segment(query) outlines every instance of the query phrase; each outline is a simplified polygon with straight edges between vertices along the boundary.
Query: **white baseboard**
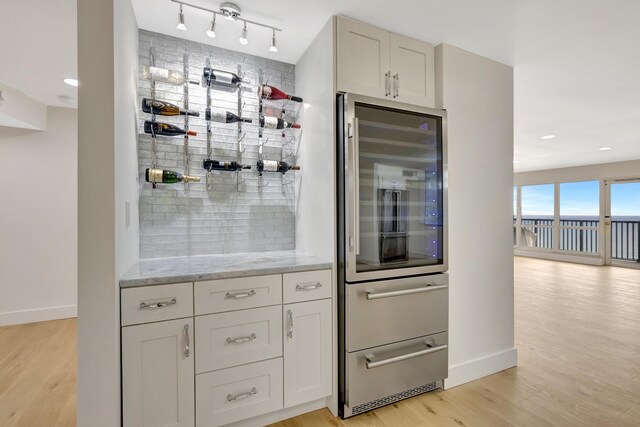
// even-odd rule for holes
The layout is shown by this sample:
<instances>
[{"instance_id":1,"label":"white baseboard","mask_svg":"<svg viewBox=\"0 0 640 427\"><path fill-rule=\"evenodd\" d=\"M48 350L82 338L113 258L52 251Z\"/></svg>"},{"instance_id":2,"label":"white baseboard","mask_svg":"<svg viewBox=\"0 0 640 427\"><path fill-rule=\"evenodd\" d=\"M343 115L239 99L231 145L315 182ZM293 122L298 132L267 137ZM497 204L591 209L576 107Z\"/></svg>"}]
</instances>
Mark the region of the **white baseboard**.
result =
<instances>
[{"instance_id":1,"label":"white baseboard","mask_svg":"<svg viewBox=\"0 0 640 427\"><path fill-rule=\"evenodd\" d=\"M77 305L71 305L69 306L63 306L8 312L0 313L0 326L4 326L21 324L68 318L77 317Z\"/></svg>"},{"instance_id":2,"label":"white baseboard","mask_svg":"<svg viewBox=\"0 0 640 427\"><path fill-rule=\"evenodd\" d=\"M463 363L449 367L449 377L445 381L444 386L445 390L507 369L517 365L517 350L514 348Z\"/></svg>"},{"instance_id":3,"label":"white baseboard","mask_svg":"<svg viewBox=\"0 0 640 427\"><path fill-rule=\"evenodd\" d=\"M229 427L260 427L298 416L310 412L327 407L327 404L330 397L328 397L289 408L282 409L277 411L227 425Z\"/></svg>"},{"instance_id":4,"label":"white baseboard","mask_svg":"<svg viewBox=\"0 0 640 427\"><path fill-rule=\"evenodd\" d=\"M530 250L514 249L514 255L517 256L558 261L592 265L604 265L604 260L600 256L588 255L574 255L565 253L561 253L549 251L540 251Z\"/></svg>"}]
</instances>

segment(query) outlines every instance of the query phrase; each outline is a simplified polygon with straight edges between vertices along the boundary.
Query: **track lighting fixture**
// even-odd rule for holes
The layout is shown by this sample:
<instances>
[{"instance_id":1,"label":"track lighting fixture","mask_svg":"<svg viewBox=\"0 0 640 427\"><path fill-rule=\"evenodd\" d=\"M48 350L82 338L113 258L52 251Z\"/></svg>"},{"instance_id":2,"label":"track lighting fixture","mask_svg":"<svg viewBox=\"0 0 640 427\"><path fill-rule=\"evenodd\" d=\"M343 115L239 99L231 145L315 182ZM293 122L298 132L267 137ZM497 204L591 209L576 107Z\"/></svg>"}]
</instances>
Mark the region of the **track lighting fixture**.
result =
<instances>
[{"instance_id":1,"label":"track lighting fixture","mask_svg":"<svg viewBox=\"0 0 640 427\"><path fill-rule=\"evenodd\" d=\"M247 37L248 35L246 23L245 21L241 34L241 36L239 39L240 44L245 45L249 44L248 43L248 39Z\"/></svg>"},{"instance_id":2,"label":"track lighting fixture","mask_svg":"<svg viewBox=\"0 0 640 427\"><path fill-rule=\"evenodd\" d=\"M214 13L213 16L209 29L206 31L206 35L211 38L215 38L216 36L215 30L216 22L216 16Z\"/></svg>"},{"instance_id":3,"label":"track lighting fixture","mask_svg":"<svg viewBox=\"0 0 640 427\"><path fill-rule=\"evenodd\" d=\"M249 20L240 17L241 11L240 7L236 3L226 2L222 3L219 10L214 10L187 2L180 0L170 0L175 3L178 3L180 7L179 11L177 29L186 31L187 29L183 12L183 6L208 12L213 14L211 22L205 33L208 37L212 38L216 37L216 15L221 15L231 21L240 21L244 24L241 31L241 35L238 40L241 45L248 45L248 33L247 24L250 24L271 29L272 33L271 44L269 50L271 52L278 52L276 41L276 31L283 31L280 29L272 26Z\"/></svg>"},{"instance_id":4,"label":"track lighting fixture","mask_svg":"<svg viewBox=\"0 0 640 427\"><path fill-rule=\"evenodd\" d=\"M179 15L178 23L176 28L180 30L186 31L188 29L187 28L184 21L183 7L182 4L180 4Z\"/></svg>"},{"instance_id":5,"label":"track lighting fixture","mask_svg":"<svg viewBox=\"0 0 640 427\"><path fill-rule=\"evenodd\" d=\"M278 52L278 50L276 44L276 37L275 30L273 30L271 45L269 49L270 52Z\"/></svg>"}]
</instances>

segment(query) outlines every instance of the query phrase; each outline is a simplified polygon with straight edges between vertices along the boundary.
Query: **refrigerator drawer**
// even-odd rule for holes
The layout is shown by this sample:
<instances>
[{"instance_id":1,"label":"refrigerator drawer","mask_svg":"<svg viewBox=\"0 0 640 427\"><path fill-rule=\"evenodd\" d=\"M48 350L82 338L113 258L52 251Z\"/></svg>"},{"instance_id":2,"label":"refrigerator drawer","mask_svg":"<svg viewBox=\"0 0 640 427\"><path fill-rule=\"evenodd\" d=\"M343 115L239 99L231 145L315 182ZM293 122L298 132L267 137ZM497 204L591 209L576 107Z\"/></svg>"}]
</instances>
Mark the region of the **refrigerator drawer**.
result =
<instances>
[{"instance_id":1,"label":"refrigerator drawer","mask_svg":"<svg viewBox=\"0 0 640 427\"><path fill-rule=\"evenodd\" d=\"M448 330L448 274L443 274L346 285L346 350L351 352L441 332Z\"/></svg>"},{"instance_id":2,"label":"refrigerator drawer","mask_svg":"<svg viewBox=\"0 0 640 427\"><path fill-rule=\"evenodd\" d=\"M445 379L448 375L448 337L447 332L360 351L353 353L346 353L346 397L345 402L346 416L354 415L394 401L433 389L432 383Z\"/></svg>"}]
</instances>

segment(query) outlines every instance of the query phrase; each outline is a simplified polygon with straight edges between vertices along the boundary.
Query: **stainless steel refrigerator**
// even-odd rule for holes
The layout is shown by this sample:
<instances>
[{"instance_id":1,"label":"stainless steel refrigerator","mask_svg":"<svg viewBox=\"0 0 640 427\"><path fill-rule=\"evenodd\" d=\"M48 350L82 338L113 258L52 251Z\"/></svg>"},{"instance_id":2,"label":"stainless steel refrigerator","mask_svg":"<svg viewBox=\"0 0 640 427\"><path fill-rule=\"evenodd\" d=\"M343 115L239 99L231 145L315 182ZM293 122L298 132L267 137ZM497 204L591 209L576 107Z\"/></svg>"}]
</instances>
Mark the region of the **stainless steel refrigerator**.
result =
<instances>
[{"instance_id":1,"label":"stainless steel refrigerator","mask_svg":"<svg viewBox=\"0 0 640 427\"><path fill-rule=\"evenodd\" d=\"M448 373L447 177L446 112L362 96L339 93L337 97L338 227L339 413L345 418L409 397L441 387Z\"/></svg>"}]
</instances>

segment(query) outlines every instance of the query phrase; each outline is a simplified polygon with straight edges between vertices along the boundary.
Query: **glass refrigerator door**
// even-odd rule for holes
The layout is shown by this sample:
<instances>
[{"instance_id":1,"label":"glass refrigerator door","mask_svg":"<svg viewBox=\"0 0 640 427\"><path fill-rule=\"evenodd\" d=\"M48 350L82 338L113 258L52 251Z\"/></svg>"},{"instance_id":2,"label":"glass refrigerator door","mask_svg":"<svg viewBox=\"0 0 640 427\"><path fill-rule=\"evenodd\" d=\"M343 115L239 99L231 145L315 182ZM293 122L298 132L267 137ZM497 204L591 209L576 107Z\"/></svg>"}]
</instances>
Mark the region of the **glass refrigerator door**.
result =
<instances>
[{"instance_id":1,"label":"glass refrigerator door","mask_svg":"<svg viewBox=\"0 0 640 427\"><path fill-rule=\"evenodd\" d=\"M444 229L442 117L433 115L399 110L375 105L363 104L355 102L356 150L353 154L356 161L356 179L358 207L354 211L358 242L355 267L356 274L392 270L403 268L439 266L444 265Z\"/></svg>"}]
</instances>

